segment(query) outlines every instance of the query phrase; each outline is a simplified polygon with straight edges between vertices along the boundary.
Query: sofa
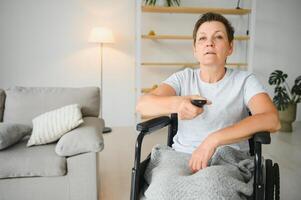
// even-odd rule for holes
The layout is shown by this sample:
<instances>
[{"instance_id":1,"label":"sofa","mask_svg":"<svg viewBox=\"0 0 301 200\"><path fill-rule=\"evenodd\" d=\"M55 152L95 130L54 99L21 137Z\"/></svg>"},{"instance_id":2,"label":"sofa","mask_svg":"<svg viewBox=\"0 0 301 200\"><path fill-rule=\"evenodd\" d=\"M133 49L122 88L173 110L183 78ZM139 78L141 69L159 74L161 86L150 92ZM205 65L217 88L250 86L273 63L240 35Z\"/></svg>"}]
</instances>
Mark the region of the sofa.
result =
<instances>
[{"instance_id":1,"label":"sofa","mask_svg":"<svg viewBox=\"0 0 301 200\"><path fill-rule=\"evenodd\" d=\"M6 90L0 89L0 122L7 123L17 123L32 126L32 119L44 113L67 105L76 103L81 105L81 110L84 123L64 135L57 141L49 144L39 145L31 147L26 146L29 135L25 137L15 144L7 148L0 150L0 200L94 200L98 199L99 189L98 182L98 160L97 153L103 149L103 143L102 132L104 125L104 121L98 117L99 113L100 97L99 88L95 87L73 88L29 87L14 87ZM71 148L71 154L67 152L65 156L56 154L57 146L60 142L64 142L67 150Z\"/></svg>"}]
</instances>

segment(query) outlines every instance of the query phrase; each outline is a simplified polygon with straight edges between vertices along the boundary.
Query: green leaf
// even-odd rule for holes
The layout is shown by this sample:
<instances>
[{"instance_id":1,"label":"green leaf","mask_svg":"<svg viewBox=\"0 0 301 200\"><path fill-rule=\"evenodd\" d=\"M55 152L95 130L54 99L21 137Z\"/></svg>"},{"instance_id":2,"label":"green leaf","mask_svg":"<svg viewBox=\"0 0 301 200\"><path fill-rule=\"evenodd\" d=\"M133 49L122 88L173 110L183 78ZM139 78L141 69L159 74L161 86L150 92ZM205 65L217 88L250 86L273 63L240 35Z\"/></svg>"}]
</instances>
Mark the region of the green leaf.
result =
<instances>
[{"instance_id":1,"label":"green leaf","mask_svg":"<svg viewBox=\"0 0 301 200\"><path fill-rule=\"evenodd\" d=\"M172 6L172 1L170 0L166 0L167 4L167 6L170 6L168 7Z\"/></svg>"},{"instance_id":2,"label":"green leaf","mask_svg":"<svg viewBox=\"0 0 301 200\"><path fill-rule=\"evenodd\" d=\"M281 110L285 110L288 106L288 103L283 102L282 99L276 96L273 98L274 105L275 104L277 108L277 109L281 111Z\"/></svg>"},{"instance_id":3,"label":"green leaf","mask_svg":"<svg viewBox=\"0 0 301 200\"><path fill-rule=\"evenodd\" d=\"M180 0L166 0L167 6L180 6ZM145 5L150 5L152 6L156 5L157 1L158 0L143 0Z\"/></svg>"},{"instance_id":4,"label":"green leaf","mask_svg":"<svg viewBox=\"0 0 301 200\"><path fill-rule=\"evenodd\" d=\"M300 76L296 78L295 83L292 89L292 94L295 95L301 95L301 76Z\"/></svg>"},{"instance_id":5,"label":"green leaf","mask_svg":"<svg viewBox=\"0 0 301 200\"><path fill-rule=\"evenodd\" d=\"M275 95L273 99L273 101L275 104L278 110L283 110L287 108L288 104L290 101L290 99L288 95L285 87L277 86L275 89Z\"/></svg>"},{"instance_id":6,"label":"green leaf","mask_svg":"<svg viewBox=\"0 0 301 200\"><path fill-rule=\"evenodd\" d=\"M145 4L146 5L150 5L154 6L156 4L156 0L144 0Z\"/></svg>"},{"instance_id":7,"label":"green leaf","mask_svg":"<svg viewBox=\"0 0 301 200\"><path fill-rule=\"evenodd\" d=\"M170 6L168 7L173 6L179 6L180 4L180 0L166 0L167 6Z\"/></svg>"},{"instance_id":8,"label":"green leaf","mask_svg":"<svg viewBox=\"0 0 301 200\"><path fill-rule=\"evenodd\" d=\"M288 77L287 74L284 73L280 70L276 70L270 74L269 80L269 84L272 85L280 85L280 84L285 82L286 78Z\"/></svg>"}]
</instances>

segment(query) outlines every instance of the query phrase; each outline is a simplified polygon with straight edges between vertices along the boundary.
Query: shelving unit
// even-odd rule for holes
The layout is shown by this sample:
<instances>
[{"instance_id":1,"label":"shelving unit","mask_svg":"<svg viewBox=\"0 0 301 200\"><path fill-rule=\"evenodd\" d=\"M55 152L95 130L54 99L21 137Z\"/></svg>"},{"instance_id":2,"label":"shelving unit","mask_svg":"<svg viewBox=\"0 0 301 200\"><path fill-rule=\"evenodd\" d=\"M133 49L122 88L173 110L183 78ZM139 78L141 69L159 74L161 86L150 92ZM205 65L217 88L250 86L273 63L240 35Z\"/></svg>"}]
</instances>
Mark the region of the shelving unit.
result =
<instances>
[{"instance_id":1,"label":"shelving unit","mask_svg":"<svg viewBox=\"0 0 301 200\"><path fill-rule=\"evenodd\" d=\"M141 35L142 39L160 40L191 40L193 39L192 36L188 35ZM249 40L250 38L249 36L245 35L238 35L240 36L236 36L235 35L234 40L241 41Z\"/></svg>"},{"instance_id":2,"label":"shelving unit","mask_svg":"<svg viewBox=\"0 0 301 200\"><path fill-rule=\"evenodd\" d=\"M176 33L174 30L172 34L160 34L165 32L161 31L152 28L142 33L142 18L146 13L149 18L153 15L155 15L157 20L159 19L158 23L162 22L158 16L165 15L171 16L180 14L182 16L186 15L191 16L197 14L198 15L209 12L213 12L225 15L232 15L240 19L244 16L248 17L247 24L247 31L244 33L235 35L234 39L236 43L242 43L246 45L245 54L241 53L244 58L235 62L230 62L225 65L229 67L243 69L245 70L249 68L250 64L250 59L252 52L250 49L254 47L248 43L252 43L253 39L250 35L254 32L251 29L252 24L255 19L254 10L256 0L252 0L250 9L244 9L214 7L189 7L191 6L175 7L147 6L142 5L143 0L136 0L136 71L136 100L140 97L141 93L146 93L154 89L155 84L159 84L162 80L148 84L146 84L142 88L142 76L141 71L144 70L148 71L155 70L151 73L155 73L162 68L166 72L174 69L174 72L185 67L197 68L200 65L196 62L187 62L187 59L173 61L169 59L162 61L162 59L154 59L156 60L142 58L142 45L145 42L153 42L152 45L161 45L157 48L161 48L166 44L170 45L174 41L179 41L183 46L187 41L187 45L191 45L192 35ZM136 115L136 122L149 117ZM159 52L165 52L164 49L160 49ZM149 31L148 35L144 33ZM154 31L161 32L158 34ZM163 20L162 23L166 21Z\"/></svg>"},{"instance_id":3,"label":"shelving unit","mask_svg":"<svg viewBox=\"0 0 301 200\"><path fill-rule=\"evenodd\" d=\"M171 63L165 62L145 62L141 63L141 66L154 67L166 66L167 67L176 67L180 66L189 67L198 67L199 65L199 63L180 62L169 62ZM226 66L239 67L243 67L247 66L247 63L226 63Z\"/></svg>"},{"instance_id":4,"label":"shelving unit","mask_svg":"<svg viewBox=\"0 0 301 200\"><path fill-rule=\"evenodd\" d=\"M177 13L196 14L202 14L208 12L213 12L225 15L243 15L248 14L252 11L249 9L236 9L216 8L212 8L206 7L208 8L202 7L170 7L152 6L142 6L142 12L161 13Z\"/></svg>"}]
</instances>

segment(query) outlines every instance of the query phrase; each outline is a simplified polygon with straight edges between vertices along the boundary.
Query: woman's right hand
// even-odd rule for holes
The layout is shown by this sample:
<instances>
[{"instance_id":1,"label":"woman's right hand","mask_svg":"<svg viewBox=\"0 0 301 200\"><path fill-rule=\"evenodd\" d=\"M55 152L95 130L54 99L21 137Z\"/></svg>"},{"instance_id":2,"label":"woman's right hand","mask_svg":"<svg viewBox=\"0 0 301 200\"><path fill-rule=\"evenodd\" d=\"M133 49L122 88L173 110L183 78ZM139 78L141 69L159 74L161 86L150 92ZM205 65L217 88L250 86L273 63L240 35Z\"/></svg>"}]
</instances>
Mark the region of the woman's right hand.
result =
<instances>
[{"instance_id":1,"label":"woman's right hand","mask_svg":"<svg viewBox=\"0 0 301 200\"><path fill-rule=\"evenodd\" d=\"M191 95L193 96L182 96L182 97L177 110L178 116L179 119L184 120L190 120L196 117L202 113L203 113L204 109L196 106L191 103L191 100L197 99L201 99L206 100L206 99L200 96L196 95ZM205 104L211 104L211 102L207 100L207 103Z\"/></svg>"}]
</instances>

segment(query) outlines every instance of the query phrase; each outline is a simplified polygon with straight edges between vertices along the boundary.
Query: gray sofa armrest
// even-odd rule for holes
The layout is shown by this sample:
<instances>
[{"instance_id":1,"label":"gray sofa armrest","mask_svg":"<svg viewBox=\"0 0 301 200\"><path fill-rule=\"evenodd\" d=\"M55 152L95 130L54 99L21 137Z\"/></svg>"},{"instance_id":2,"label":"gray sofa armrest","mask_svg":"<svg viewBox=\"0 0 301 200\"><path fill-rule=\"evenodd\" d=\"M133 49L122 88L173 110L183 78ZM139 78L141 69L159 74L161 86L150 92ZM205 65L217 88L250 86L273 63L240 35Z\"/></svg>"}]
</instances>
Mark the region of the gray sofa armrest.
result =
<instances>
[{"instance_id":1,"label":"gray sofa armrest","mask_svg":"<svg viewBox=\"0 0 301 200\"><path fill-rule=\"evenodd\" d=\"M99 195L98 189L100 179L98 181L99 176L98 171L99 167L98 166L98 157L97 153L91 152L93 153L87 153L74 156L67 158L68 172L69 192L69 200L99 200Z\"/></svg>"},{"instance_id":2,"label":"gray sofa armrest","mask_svg":"<svg viewBox=\"0 0 301 200\"><path fill-rule=\"evenodd\" d=\"M83 124L62 136L58 142L55 149L56 153L61 156L72 156L83 153L90 152L97 152L101 151L104 147L104 143L102 133L102 131L104 127L104 120L96 117L85 117L84 119L83 117L84 122Z\"/></svg>"}]
</instances>

